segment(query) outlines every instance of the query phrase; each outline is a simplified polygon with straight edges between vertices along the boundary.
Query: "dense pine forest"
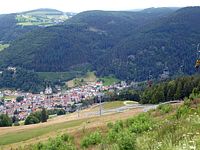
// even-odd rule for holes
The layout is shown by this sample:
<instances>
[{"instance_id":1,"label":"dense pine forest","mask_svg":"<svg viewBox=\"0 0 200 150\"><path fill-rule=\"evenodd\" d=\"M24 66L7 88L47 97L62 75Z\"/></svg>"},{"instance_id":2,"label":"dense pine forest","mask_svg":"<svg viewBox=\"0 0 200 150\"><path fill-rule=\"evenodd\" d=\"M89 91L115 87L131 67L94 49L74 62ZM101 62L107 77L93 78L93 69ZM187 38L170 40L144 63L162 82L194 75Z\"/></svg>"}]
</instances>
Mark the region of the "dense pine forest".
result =
<instances>
[{"instance_id":1,"label":"dense pine forest","mask_svg":"<svg viewBox=\"0 0 200 150\"><path fill-rule=\"evenodd\" d=\"M150 71L153 77L157 79L167 65L171 76L179 74L180 68L183 74L191 74L195 72L194 67L196 56L196 47L199 42L199 26L200 7L187 7L185 8L152 8L137 12L88 11L80 13L69 19L60 25L39 28L29 31L16 39L11 41L9 47L0 52L0 66L3 68L9 66L19 66L26 69L40 72L59 71L73 71L92 70L96 71L98 76L106 76L111 74L120 79L141 81L147 79ZM16 26L18 28L23 26Z\"/></svg>"},{"instance_id":2,"label":"dense pine forest","mask_svg":"<svg viewBox=\"0 0 200 150\"><path fill-rule=\"evenodd\" d=\"M194 75L192 76L188 76L180 77L166 81L160 81L156 83L155 83L150 87L149 88L147 83L143 83L142 88L140 87L134 88L136 87L130 87L119 91L117 90L114 92L107 92L103 99L105 101L113 101L120 100L124 101L128 100L137 101L142 104L147 104L151 103L152 104L156 104L174 100L178 100L182 101L186 97L192 96L196 94L200 91L200 76L198 75Z\"/></svg>"},{"instance_id":3,"label":"dense pine forest","mask_svg":"<svg viewBox=\"0 0 200 150\"><path fill-rule=\"evenodd\" d=\"M38 93L44 90L46 85L45 86L46 82L42 79L34 72L25 70L21 68L16 68L16 70L10 70L6 69L3 71L2 72L0 76L0 88L3 89L3 88L7 88L24 91L36 93Z\"/></svg>"}]
</instances>

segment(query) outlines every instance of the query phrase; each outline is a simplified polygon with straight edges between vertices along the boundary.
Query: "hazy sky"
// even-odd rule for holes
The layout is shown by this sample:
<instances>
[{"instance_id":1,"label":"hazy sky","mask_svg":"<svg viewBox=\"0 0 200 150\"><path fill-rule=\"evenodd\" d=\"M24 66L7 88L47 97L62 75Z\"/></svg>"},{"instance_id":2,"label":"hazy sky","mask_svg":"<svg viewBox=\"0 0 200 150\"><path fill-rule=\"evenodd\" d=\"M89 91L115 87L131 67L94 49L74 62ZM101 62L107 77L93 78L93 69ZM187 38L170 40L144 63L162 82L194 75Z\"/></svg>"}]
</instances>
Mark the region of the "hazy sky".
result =
<instances>
[{"instance_id":1,"label":"hazy sky","mask_svg":"<svg viewBox=\"0 0 200 150\"><path fill-rule=\"evenodd\" d=\"M0 0L0 14L5 13L18 12L35 9L40 8L52 8L67 12L79 12L87 10L123 10L138 9L152 7L173 7L194 6L200 6L200 0Z\"/></svg>"}]
</instances>

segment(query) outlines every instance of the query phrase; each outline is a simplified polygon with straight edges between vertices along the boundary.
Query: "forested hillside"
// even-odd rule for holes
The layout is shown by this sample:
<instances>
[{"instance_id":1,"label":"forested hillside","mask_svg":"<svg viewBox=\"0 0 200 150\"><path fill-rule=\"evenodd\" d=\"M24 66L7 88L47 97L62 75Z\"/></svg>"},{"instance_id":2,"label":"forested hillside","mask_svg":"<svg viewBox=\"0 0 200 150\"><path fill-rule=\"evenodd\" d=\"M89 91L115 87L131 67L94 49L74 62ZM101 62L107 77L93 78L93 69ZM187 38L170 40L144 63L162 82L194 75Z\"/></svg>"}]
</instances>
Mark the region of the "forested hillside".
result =
<instances>
[{"instance_id":1,"label":"forested hillside","mask_svg":"<svg viewBox=\"0 0 200 150\"><path fill-rule=\"evenodd\" d=\"M34 29L38 27L34 26L25 27L17 25L17 20L15 18L17 14L6 14L4 15L0 15L0 41L4 43L7 43L11 41L16 39L16 38L21 36L25 33Z\"/></svg>"},{"instance_id":2,"label":"forested hillside","mask_svg":"<svg viewBox=\"0 0 200 150\"><path fill-rule=\"evenodd\" d=\"M200 19L200 7L189 7L176 10L171 8L148 9L138 12L118 12L92 11L84 12L76 15L65 22L65 24L35 30L21 37L10 44L10 47L0 53L0 67L14 66L18 66L42 72L51 71L91 70L96 71L98 76L103 76L113 74L118 78L127 80L131 79L135 79L139 81L146 80L151 70L153 78L157 78L162 72L165 66L169 67L170 75L176 75L182 66L182 73L189 74L194 72L194 65L196 57L196 46L200 38Z\"/></svg>"},{"instance_id":3,"label":"forested hillside","mask_svg":"<svg viewBox=\"0 0 200 150\"><path fill-rule=\"evenodd\" d=\"M108 71L121 77L126 78L127 76L131 78L136 78L143 81L150 70L154 78L159 76L162 72L166 65L169 69L171 75L176 75L183 65L182 72L188 74L195 73L194 65L196 57L196 47L200 37L200 26L197 26L200 22L198 18L200 17L200 7L195 7L193 8L184 8L177 11L173 13L168 16L156 21L142 27L137 35L131 35L123 40L113 48L111 52L106 55L108 56L100 58L100 62L105 62L109 57L114 59L109 59L111 63L103 63L101 67L102 69L97 72L107 74Z\"/></svg>"},{"instance_id":4,"label":"forested hillside","mask_svg":"<svg viewBox=\"0 0 200 150\"><path fill-rule=\"evenodd\" d=\"M7 88L18 90L35 93L38 93L44 90L46 84L43 79L40 78L36 73L19 68L17 68L13 70L11 69L5 69L0 75L0 89Z\"/></svg>"}]
</instances>

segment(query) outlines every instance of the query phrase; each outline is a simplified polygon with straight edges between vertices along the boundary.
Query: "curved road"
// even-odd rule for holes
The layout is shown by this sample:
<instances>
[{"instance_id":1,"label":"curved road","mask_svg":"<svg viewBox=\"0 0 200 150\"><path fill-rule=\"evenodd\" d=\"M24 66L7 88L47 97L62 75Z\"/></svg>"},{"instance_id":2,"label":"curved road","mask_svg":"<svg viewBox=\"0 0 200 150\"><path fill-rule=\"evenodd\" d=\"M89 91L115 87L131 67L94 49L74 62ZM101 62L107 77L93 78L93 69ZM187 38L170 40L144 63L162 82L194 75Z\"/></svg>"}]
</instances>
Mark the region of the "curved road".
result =
<instances>
[{"instance_id":1,"label":"curved road","mask_svg":"<svg viewBox=\"0 0 200 150\"><path fill-rule=\"evenodd\" d=\"M160 104L167 104L176 103L180 103L183 101L175 100L177 101L172 101L156 104L125 104L125 106L120 107L112 109L110 109L104 110L102 107L101 114L102 115L104 115L112 113L122 112L126 111L130 109L135 109L139 108L143 109L143 112L146 112L152 109L156 109ZM100 115L100 111L93 111L95 112L90 112L86 113L87 116L91 116ZM101 104L96 105L98 106Z\"/></svg>"}]
</instances>

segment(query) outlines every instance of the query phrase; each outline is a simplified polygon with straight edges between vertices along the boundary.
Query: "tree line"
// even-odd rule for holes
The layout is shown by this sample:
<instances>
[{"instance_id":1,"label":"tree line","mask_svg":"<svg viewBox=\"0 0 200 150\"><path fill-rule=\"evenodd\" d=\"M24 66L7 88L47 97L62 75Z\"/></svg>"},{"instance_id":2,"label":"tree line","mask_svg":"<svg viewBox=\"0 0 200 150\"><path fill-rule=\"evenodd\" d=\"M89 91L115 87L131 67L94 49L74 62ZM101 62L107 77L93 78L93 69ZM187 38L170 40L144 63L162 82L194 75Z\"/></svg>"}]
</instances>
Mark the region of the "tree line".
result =
<instances>
[{"instance_id":1,"label":"tree line","mask_svg":"<svg viewBox=\"0 0 200 150\"><path fill-rule=\"evenodd\" d=\"M189 76L177 78L177 79L161 83L155 85L150 88L145 89L141 94L141 98L140 102L143 103L151 103L155 104L156 103L168 101L173 100L183 100L185 96L186 97L190 97L189 96L192 92L199 91L200 91L200 77L199 75L195 75L193 76Z\"/></svg>"},{"instance_id":2,"label":"tree line","mask_svg":"<svg viewBox=\"0 0 200 150\"><path fill-rule=\"evenodd\" d=\"M136 89L132 87L127 88L120 91L116 90L112 92L106 92L102 98L102 101L109 101L124 100L129 100L136 101L143 104L151 103L152 104L157 104L157 103L169 101L174 100L182 100L186 97L190 97L189 96L192 92L197 93L200 91L200 75L192 75L194 76L190 76L178 77L178 78L166 81L162 81L154 84L150 87L149 88L146 84L146 88ZM95 97L92 102L99 102L98 98L96 97Z\"/></svg>"}]
</instances>

